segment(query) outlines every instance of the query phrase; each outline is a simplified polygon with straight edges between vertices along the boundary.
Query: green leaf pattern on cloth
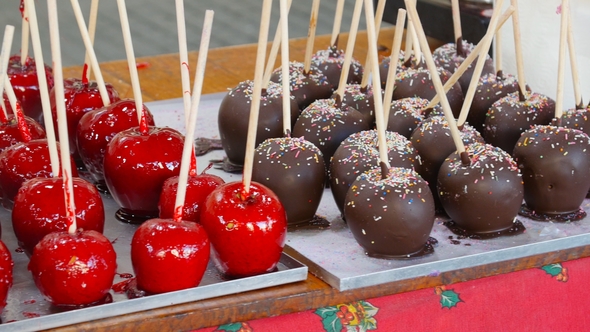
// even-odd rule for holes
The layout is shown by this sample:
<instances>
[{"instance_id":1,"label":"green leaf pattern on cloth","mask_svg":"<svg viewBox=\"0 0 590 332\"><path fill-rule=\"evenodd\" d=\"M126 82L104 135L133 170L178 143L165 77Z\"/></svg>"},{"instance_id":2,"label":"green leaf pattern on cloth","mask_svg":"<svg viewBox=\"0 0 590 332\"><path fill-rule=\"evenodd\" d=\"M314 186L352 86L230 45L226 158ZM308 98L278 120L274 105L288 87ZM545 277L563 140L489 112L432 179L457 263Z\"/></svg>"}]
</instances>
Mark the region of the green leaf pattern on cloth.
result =
<instances>
[{"instance_id":1,"label":"green leaf pattern on cloth","mask_svg":"<svg viewBox=\"0 0 590 332\"><path fill-rule=\"evenodd\" d=\"M459 296L460 295L453 290L447 290L445 285L435 287L435 293L440 296L440 299L441 307L451 309L452 307L456 307L459 302L463 302Z\"/></svg>"},{"instance_id":2,"label":"green leaf pattern on cloth","mask_svg":"<svg viewBox=\"0 0 590 332\"><path fill-rule=\"evenodd\" d=\"M541 267L541 269L545 271L545 272L553 277L558 281L563 282L567 282L567 281L569 277L567 268L563 267L561 263L554 263L556 264L551 264Z\"/></svg>"},{"instance_id":3,"label":"green leaf pattern on cloth","mask_svg":"<svg viewBox=\"0 0 590 332\"><path fill-rule=\"evenodd\" d=\"M368 302L364 301L357 301L347 304L341 304L334 306L326 307L317 309L314 313L322 318L322 324L326 332L338 332L345 331L356 332L354 331L363 332L377 329L377 322L374 317L377 313L379 309Z\"/></svg>"}]
</instances>

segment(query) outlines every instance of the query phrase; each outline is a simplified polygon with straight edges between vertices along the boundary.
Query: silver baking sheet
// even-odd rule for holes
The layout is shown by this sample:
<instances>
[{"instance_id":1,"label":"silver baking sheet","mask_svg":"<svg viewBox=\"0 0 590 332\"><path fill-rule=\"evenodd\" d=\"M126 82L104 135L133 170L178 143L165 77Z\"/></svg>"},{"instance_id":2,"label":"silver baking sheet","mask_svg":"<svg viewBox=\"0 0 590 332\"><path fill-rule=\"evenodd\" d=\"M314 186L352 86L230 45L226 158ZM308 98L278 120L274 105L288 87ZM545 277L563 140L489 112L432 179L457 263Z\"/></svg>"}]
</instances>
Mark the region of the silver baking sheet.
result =
<instances>
[{"instance_id":1,"label":"silver baking sheet","mask_svg":"<svg viewBox=\"0 0 590 332\"><path fill-rule=\"evenodd\" d=\"M52 306L45 300L37 289L27 268L29 260L25 253L19 252L16 239L13 233L10 212L0 206L0 221L2 228L2 239L11 251L14 262L14 284L8 295L7 305L1 315L0 331L35 331L63 326L178 304L285 284L305 280L307 276L307 267L283 252L277 271L257 276L232 280L224 279L211 262L198 287L185 290L133 299L128 299L125 294L118 294L111 291L113 302L92 307L67 311L62 311ZM106 219L104 235L112 241L116 251L119 274L133 273L130 257L130 243L136 226L122 223L114 219L114 214L118 207L112 198L104 197ZM160 126L168 126L176 128L184 132L183 125L182 101L178 99L147 104L154 115L156 123ZM216 114L222 94L203 96L199 112L201 124L197 129L197 136L217 137ZM209 159L223 157L221 150L198 158L198 167L200 171L207 166ZM240 179L242 175L231 175L212 169L208 173L220 175L227 181L235 181ZM118 275L113 283L118 283L126 280Z\"/></svg>"}]
</instances>

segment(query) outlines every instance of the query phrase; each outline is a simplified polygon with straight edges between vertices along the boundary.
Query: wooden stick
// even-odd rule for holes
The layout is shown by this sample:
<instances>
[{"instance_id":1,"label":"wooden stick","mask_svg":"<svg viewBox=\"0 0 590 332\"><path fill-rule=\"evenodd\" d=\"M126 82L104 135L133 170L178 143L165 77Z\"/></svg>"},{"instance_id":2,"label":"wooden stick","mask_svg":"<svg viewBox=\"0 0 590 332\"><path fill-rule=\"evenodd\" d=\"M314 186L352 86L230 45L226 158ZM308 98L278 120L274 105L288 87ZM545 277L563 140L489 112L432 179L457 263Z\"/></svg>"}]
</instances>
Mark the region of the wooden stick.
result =
<instances>
[{"instance_id":1,"label":"wooden stick","mask_svg":"<svg viewBox=\"0 0 590 332\"><path fill-rule=\"evenodd\" d=\"M175 0L176 10L177 26L179 50L181 81L183 102L185 117L185 122L188 127L189 123L190 113L191 107L191 98L190 75L190 68L189 64L186 31L185 17L184 4L184 0Z\"/></svg>"},{"instance_id":2,"label":"wooden stick","mask_svg":"<svg viewBox=\"0 0 590 332\"><path fill-rule=\"evenodd\" d=\"M71 162L66 114L63 77L58 22L56 0L48 0L49 30L50 34L52 58L54 75L54 86L58 124L58 130L60 142L60 151L62 171L62 175L64 187L64 196L66 208L66 218L68 221L68 234L74 234L77 228L75 203L74 198L74 190L72 178Z\"/></svg>"},{"instance_id":3,"label":"wooden stick","mask_svg":"<svg viewBox=\"0 0 590 332\"><path fill-rule=\"evenodd\" d=\"M273 41L269 55L267 60L267 64L265 68L265 72L263 76L263 87L267 88L270 82L270 78L272 74L278 53L280 45L282 44L281 39L281 21L279 20ZM293 0L288 0L288 12L290 8ZM289 78L289 75L285 76Z\"/></svg>"},{"instance_id":4,"label":"wooden stick","mask_svg":"<svg viewBox=\"0 0 590 332\"><path fill-rule=\"evenodd\" d=\"M96 55L94 51L92 40L88 30L87 30L83 15L81 10L80 5L78 0L71 0L72 7L77 21L78 25L84 44L86 48L86 57L89 58L90 67L94 70L98 89L104 106L110 105L110 100L104 79L103 78ZM88 78L88 75L85 77Z\"/></svg>"},{"instance_id":5,"label":"wooden stick","mask_svg":"<svg viewBox=\"0 0 590 332\"><path fill-rule=\"evenodd\" d=\"M386 0L379 0L376 10L375 15L375 22L376 40L378 40L383 16L386 2ZM371 55L367 54L364 64L363 69L364 67L363 76L361 82L361 87L365 88L368 84L371 71L370 56Z\"/></svg>"},{"instance_id":6,"label":"wooden stick","mask_svg":"<svg viewBox=\"0 0 590 332\"><path fill-rule=\"evenodd\" d=\"M12 85L8 77L9 76L4 75L5 87L4 92L5 90L14 113L14 118L16 119L18 128L23 142L29 142L32 138L31 133L29 127L26 122L25 116L19 102L18 102Z\"/></svg>"},{"instance_id":7,"label":"wooden stick","mask_svg":"<svg viewBox=\"0 0 590 332\"><path fill-rule=\"evenodd\" d=\"M449 126L450 131L458 153L464 155L465 149L455 120L449 103L447 98L439 75L435 64L419 17L415 5L409 0L405 0L407 10L418 36L419 43L421 44L423 50L426 63L430 71L432 81L437 92L441 97L441 102L444 114ZM463 160L464 164L469 162L469 160Z\"/></svg>"},{"instance_id":8,"label":"wooden stick","mask_svg":"<svg viewBox=\"0 0 590 332\"><path fill-rule=\"evenodd\" d=\"M307 41L304 62L304 73L306 74L310 72L311 66L311 60L313 52L316 31L320 0L313 0L309 26Z\"/></svg>"},{"instance_id":9,"label":"wooden stick","mask_svg":"<svg viewBox=\"0 0 590 332\"><path fill-rule=\"evenodd\" d=\"M411 37L413 41L413 45L414 60L416 64L420 64L422 60L422 54L420 42L418 40L417 34L415 30L417 30L416 29L413 25L413 27L410 31Z\"/></svg>"},{"instance_id":10,"label":"wooden stick","mask_svg":"<svg viewBox=\"0 0 590 332\"><path fill-rule=\"evenodd\" d=\"M483 45L479 51L478 55L478 60L474 69L468 89L465 95L464 100L457 124L458 126L462 126L466 121L481 75L484 66L486 61L486 56L488 53L494 37L504 0L497 0L496 3L497 9L493 12L488 29L480 44Z\"/></svg>"},{"instance_id":11,"label":"wooden stick","mask_svg":"<svg viewBox=\"0 0 590 332\"><path fill-rule=\"evenodd\" d=\"M561 7L561 18L560 31L558 67L557 90L555 104L555 118L560 119L563 114L563 97L565 70L566 45L567 41L569 14L570 13L569 6L569 0L562 0Z\"/></svg>"},{"instance_id":12,"label":"wooden stick","mask_svg":"<svg viewBox=\"0 0 590 332\"><path fill-rule=\"evenodd\" d=\"M573 81L573 86L575 102L576 108L583 108L583 103L580 84L579 74L575 49L572 25L571 14L571 9L568 15L568 34L567 38L568 50L570 61L571 72Z\"/></svg>"},{"instance_id":13,"label":"wooden stick","mask_svg":"<svg viewBox=\"0 0 590 332\"><path fill-rule=\"evenodd\" d=\"M199 51L192 98L189 121L184 143L176 197L174 212L174 220L178 222L182 221L189 171L194 151L193 143L199 104L202 91L204 76L206 65L214 13L212 10L206 10Z\"/></svg>"},{"instance_id":14,"label":"wooden stick","mask_svg":"<svg viewBox=\"0 0 590 332\"><path fill-rule=\"evenodd\" d=\"M260 101L262 86L262 76L264 68L270 17L272 5L272 0L264 0L263 3L261 22L259 34L258 45L255 68L255 73L253 85L252 99L250 111L248 131L246 146L245 159L243 173L243 199L248 198L251 183L252 173L256 136L258 117L260 105Z\"/></svg>"},{"instance_id":15,"label":"wooden stick","mask_svg":"<svg viewBox=\"0 0 590 332\"><path fill-rule=\"evenodd\" d=\"M125 0L117 0L118 7L121 23L123 36L130 75L138 120L139 125L139 129L142 134L147 134L149 130L143 110L143 103L141 89L138 74L134 52L126 7Z\"/></svg>"},{"instance_id":16,"label":"wooden stick","mask_svg":"<svg viewBox=\"0 0 590 332\"><path fill-rule=\"evenodd\" d=\"M360 18L362 12L363 4L363 0L356 0L355 5L353 12L351 25L346 48L344 55L344 59L343 63L338 87L336 94L342 98L344 97L345 90L349 72L352 61L352 54L354 49ZM372 24L368 29L374 31L374 29L371 29ZM371 11L371 16L373 15Z\"/></svg>"},{"instance_id":17,"label":"wooden stick","mask_svg":"<svg viewBox=\"0 0 590 332\"><path fill-rule=\"evenodd\" d=\"M10 52L14 34L15 27L11 25L6 25L4 33L2 45L0 53L0 70L1 76L6 76L8 79L7 70L10 56ZM4 79L0 79L0 98L3 102L2 94L4 90ZM2 110L3 121L4 123L8 116L5 105L2 105Z\"/></svg>"},{"instance_id":18,"label":"wooden stick","mask_svg":"<svg viewBox=\"0 0 590 332\"><path fill-rule=\"evenodd\" d=\"M91 44L93 46L95 36L98 10L99 0L91 0L91 6L89 15L88 26L88 32ZM85 80L90 80L91 75L93 69L91 65L91 58L87 49L85 57L84 67L87 68L85 75Z\"/></svg>"},{"instance_id":19,"label":"wooden stick","mask_svg":"<svg viewBox=\"0 0 590 332\"><path fill-rule=\"evenodd\" d=\"M330 46L334 47L338 47L336 45L340 31L341 24L343 11L345 0L338 0L337 2L333 26L330 43Z\"/></svg>"},{"instance_id":20,"label":"wooden stick","mask_svg":"<svg viewBox=\"0 0 590 332\"><path fill-rule=\"evenodd\" d=\"M398 64L398 60L403 36L403 29L399 28L405 24L406 16L406 10L399 8L396 23L396 27L392 44L392 50L390 64L387 77L387 81L385 89L383 106L384 112L384 126L387 128L389 116L395 83Z\"/></svg>"},{"instance_id":21,"label":"wooden stick","mask_svg":"<svg viewBox=\"0 0 590 332\"><path fill-rule=\"evenodd\" d=\"M281 55L282 87L282 91L283 95L282 102L283 128L283 132L286 137L289 136L291 129L291 114L290 83L290 79L283 79L289 77L289 45L288 22L288 12L289 10L288 5L285 0L280 0L280 21L279 19L280 27Z\"/></svg>"},{"instance_id":22,"label":"wooden stick","mask_svg":"<svg viewBox=\"0 0 590 332\"><path fill-rule=\"evenodd\" d=\"M495 35L494 51L495 69L495 73L501 72L503 67L502 64L503 59L502 54L502 33L501 29L497 29Z\"/></svg>"},{"instance_id":23,"label":"wooden stick","mask_svg":"<svg viewBox=\"0 0 590 332\"><path fill-rule=\"evenodd\" d=\"M387 170L391 167L388 160L388 151L385 131L385 127L381 87L381 82L379 68L376 33L374 28L373 5L373 0L364 0L365 8L365 14L367 26L368 50L371 56L370 62L373 68L372 83L375 111L377 129L380 160L380 163L386 166ZM383 171L382 177L386 179L387 173Z\"/></svg>"},{"instance_id":24,"label":"wooden stick","mask_svg":"<svg viewBox=\"0 0 590 332\"><path fill-rule=\"evenodd\" d=\"M58 176L60 171L59 158L59 154L57 148L57 144L53 122L51 108L49 93L40 37L36 11L34 0L24 0L28 20L30 27L30 31L35 61L41 99L46 136L48 144L52 173L54 177Z\"/></svg>"},{"instance_id":25,"label":"wooden stick","mask_svg":"<svg viewBox=\"0 0 590 332\"><path fill-rule=\"evenodd\" d=\"M411 31L414 29L409 17L407 19L406 34L405 43L404 58L404 62L407 62L411 57L413 46L413 40ZM411 0L414 5L416 4L416 0Z\"/></svg>"},{"instance_id":26,"label":"wooden stick","mask_svg":"<svg viewBox=\"0 0 590 332\"><path fill-rule=\"evenodd\" d=\"M22 16L21 37L21 55L20 53L21 66L24 66L26 62L28 56L29 42L30 28L30 24L27 18L28 14L27 7L23 2Z\"/></svg>"},{"instance_id":27,"label":"wooden stick","mask_svg":"<svg viewBox=\"0 0 590 332\"><path fill-rule=\"evenodd\" d=\"M483 45L480 41L471 52L465 59L459 67L447 81L443 87L446 94L465 72L471 64L477 57ZM504 13L500 19L499 18L499 23L496 29L496 32L499 31L504 23L508 20L513 13L514 9L511 5ZM440 102L440 98L437 93L426 108L432 108Z\"/></svg>"},{"instance_id":28,"label":"wooden stick","mask_svg":"<svg viewBox=\"0 0 590 332\"><path fill-rule=\"evenodd\" d=\"M526 81L525 76L524 63L522 51L522 46L520 30L519 15L517 0L511 0L511 4L514 8L514 12L512 16L513 29L515 48L515 53L517 69L517 78L519 86L521 99L524 98L525 100L528 93L526 87Z\"/></svg>"},{"instance_id":29,"label":"wooden stick","mask_svg":"<svg viewBox=\"0 0 590 332\"><path fill-rule=\"evenodd\" d=\"M462 38L462 31L461 22L460 11L459 0L451 0L452 11L452 15L454 32L455 41L459 43Z\"/></svg>"}]
</instances>

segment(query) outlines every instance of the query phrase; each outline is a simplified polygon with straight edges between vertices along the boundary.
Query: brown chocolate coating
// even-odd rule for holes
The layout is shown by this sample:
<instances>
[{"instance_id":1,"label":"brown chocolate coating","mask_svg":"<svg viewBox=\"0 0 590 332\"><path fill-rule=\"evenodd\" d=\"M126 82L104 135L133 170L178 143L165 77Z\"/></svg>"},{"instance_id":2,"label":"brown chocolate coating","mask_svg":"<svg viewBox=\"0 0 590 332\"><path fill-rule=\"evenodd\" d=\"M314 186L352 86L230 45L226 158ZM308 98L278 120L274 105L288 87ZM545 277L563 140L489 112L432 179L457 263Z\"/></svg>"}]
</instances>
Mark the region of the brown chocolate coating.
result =
<instances>
[{"instance_id":1,"label":"brown chocolate coating","mask_svg":"<svg viewBox=\"0 0 590 332\"><path fill-rule=\"evenodd\" d=\"M287 214L287 225L297 225L311 221L314 217L322 196L326 179L326 169L321 151L311 143L301 138L274 138L266 140L257 147L254 154L254 162L252 176L252 180L267 186L276 194L283 205Z\"/></svg>"},{"instance_id":2,"label":"brown chocolate coating","mask_svg":"<svg viewBox=\"0 0 590 332\"><path fill-rule=\"evenodd\" d=\"M312 66L319 68L327 78L332 90L336 90L338 88L345 56L344 51L339 49L335 46L331 46L327 49L317 51L312 57ZM347 83L361 83L363 72L363 68L359 61L353 58L351 62L347 79Z\"/></svg>"},{"instance_id":3,"label":"brown chocolate coating","mask_svg":"<svg viewBox=\"0 0 590 332\"><path fill-rule=\"evenodd\" d=\"M311 66L309 73L304 73L304 64L300 62L290 62L289 68L290 82L290 87L291 95L295 97L300 110L304 109L315 100L320 99L329 98L332 93L331 85L326 76L318 67ZM271 76L270 80L279 84L282 84L282 72L280 68L276 68Z\"/></svg>"},{"instance_id":4,"label":"brown chocolate coating","mask_svg":"<svg viewBox=\"0 0 590 332\"><path fill-rule=\"evenodd\" d=\"M398 58L398 65L397 72L405 70L411 66L427 68L423 56L421 57L421 61L418 65L413 54L411 55L409 60L406 62L404 51L401 49ZM384 57L379 66L380 77L381 81L382 88L384 89L386 86L391 58L389 57Z\"/></svg>"},{"instance_id":5,"label":"brown chocolate coating","mask_svg":"<svg viewBox=\"0 0 590 332\"><path fill-rule=\"evenodd\" d=\"M430 100L436 95L436 93L429 70L423 67L415 68L412 67L398 72L396 78L395 89L393 93L393 100L402 99L408 97L419 97ZM458 118L463 102L463 93L459 83L455 83L451 89L447 93L448 101L453 111L454 116ZM438 68L439 75L443 84L451 77L451 73L445 69Z\"/></svg>"},{"instance_id":6,"label":"brown chocolate coating","mask_svg":"<svg viewBox=\"0 0 590 332\"><path fill-rule=\"evenodd\" d=\"M456 152L450 155L441 166L438 176L437 188L439 198L447 214L461 228L471 233L478 234L488 234L510 229L522 203L524 190L522 180L516 164L509 154L498 148L488 144L475 143L466 146L466 151L471 161L471 165L463 165L460 155Z\"/></svg>"},{"instance_id":7,"label":"brown chocolate coating","mask_svg":"<svg viewBox=\"0 0 590 332\"><path fill-rule=\"evenodd\" d=\"M321 99L315 101L304 110L297 120L294 126L292 136L295 137L303 137L321 150L323 154L325 163L329 164L332 156L342 141L343 141L350 135L357 132L370 129L370 125L364 120L364 116L358 111L350 107L339 108L334 99Z\"/></svg>"},{"instance_id":8,"label":"brown chocolate coating","mask_svg":"<svg viewBox=\"0 0 590 332\"><path fill-rule=\"evenodd\" d=\"M514 157L522 173L524 184L524 199L528 208L542 214L567 214L578 210L590 187L590 138L584 133L578 130L552 126L535 126L521 135L514 149Z\"/></svg>"},{"instance_id":9,"label":"brown chocolate coating","mask_svg":"<svg viewBox=\"0 0 590 332\"><path fill-rule=\"evenodd\" d=\"M421 163L416 167L416 171L427 181L433 193L436 193L436 183L440 167L448 156L457 150L452 138L448 124L443 116L434 116L426 119L420 125L413 133L411 137L411 141L421 158ZM472 127L466 124L461 130L461 136L465 145L477 142L483 143L484 141L480 134ZM435 202L439 208L441 207L438 199L438 195L434 195Z\"/></svg>"},{"instance_id":10,"label":"brown chocolate coating","mask_svg":"<svg viewBox=\"0 0 590 332\"><path fill-rule=\"evenodd\" d=\"M380 158L378 148L378 136L376 130L369 130L352 134L340 144L334 155L330 164L330 188L337 206L342 214L344 209L344 201L350 186L356 179L360 175L369 169L378 168ZM388 161L392 167L398 167L413 168L418 164L419 160L418 155L411 142L401 135L393 132L386 132L388 156Z\"/></svg>"},{"instance_id":11,"label":"brown chocolate coating","mask_svg":"<svg viewBox=\"0 0 590 332\"><path fill-rule=\"evenodd\" d=\"M560 120L559 121L559 125L568 128L580 130L590 136L590 105L585 109L571 109L564 111ZM556 125L556 119L553 119L552 125Z\"/></svg>"},{"instance_id":12,"label":"brown chocolate coating","mask_svg":"<svg viewBox=\"0 0 590 332\"><path fill-rule=\"evenodd\" d=\"M349 106L355 109L364 115L365 121L370 124L371 128L373 128L375 124L374 102L373 91L371 87L362 88L359 84L347 84L347 85L344 91L344 96L342 96L342 106Z\"/></svg>"},{"instance_id":13,"label":"brown chocolate coating","mask_svg":"<svg viewBox=\"0 0 590 332\"><path fill-rule=\"evenodd\" d=\"M456 71L470 54L475 47L472 43L462 40L462 53L458 54L456 46L456 43L448 43L436 48L432 55L436 65L452 73ZM468 90L479 55L469 66L459 79L459 83L464 92ZM494 73L494 65L490 56L486 54L486 59L482 71L482 75L490 73Z\"/></svg>"},{"instance_id":14,"label":"brown chocolate coating","mask_svg":"<svg viewBox=\"0 0 590 332\"><path fill-rule=\"evenodd\" d=\"M218 116L218 125L222 146L230 162L239 165L244 164L248 126L252 97L253 81L244 81L239 84L224 97L220 105ZM282 95L282 87L276 84L271 82L266 90L263 90L260 107L257 133L256 136L256 146L266 139L283 136ZM291 123L295 122L299 113L299 109L293 96L291 99Z\"/></svg>"},{"instance_id":15,"label":"brown chocolate coating","mask_svg":"<svg viewBox=\"0 0 590 332\"><path fill-rule=\"evenodd\" d=\"M417 97L410 97L392 101L391 104L387 124L387 130L397 132L409 139L413 131L418 127L425 117L423 109L429 105L429 100Z\"/></svg>"},{"instance_id":16,"label":"brown chocolate coating","mask_svg":"<svg viewBox=\"0 0 590 332\"><path fill-rule=\"evenodd\" d=\"M485 121L483 135L486 142L495 146L499 147L512 155L515 145L522 133L535 125L546 125L550 123L554 115L555 109L555 101L546 96L536 93L529 93L527 98L523 101L519 101L519 92L514 92L496 101L488 111Z\"/></svg>"},{"instance_id":17,"label":"brown chocolate coating","mask_svg":"<svg viewBox=\"0 0 590 332\"><path fill-rule=\"evenodd\" d=\"M487 112L496 101L510 93L518 92L518 82L515 76L507 74L502 74L500 77L492 73L482 75L479 81L473 99L467 119L467 122L481 133L483 133L484 124Z\"/></svg>"},{"instance_id":18,"label":"brown chocolate coating","mask_svg":"<svg viewBox=\"0 0 590 332\"><path fill-rule=\"evenodd\" d=\"M383 258L405 258L416 254L423 250L434 224L435 214L433 196L426 182L412 169L393 167L389 170L387 179L383 179L379 168L361 174L352 185L346 196L344 212L348 225L355 239L365 250L369 256Z\"/></svg>"}]
</instances>

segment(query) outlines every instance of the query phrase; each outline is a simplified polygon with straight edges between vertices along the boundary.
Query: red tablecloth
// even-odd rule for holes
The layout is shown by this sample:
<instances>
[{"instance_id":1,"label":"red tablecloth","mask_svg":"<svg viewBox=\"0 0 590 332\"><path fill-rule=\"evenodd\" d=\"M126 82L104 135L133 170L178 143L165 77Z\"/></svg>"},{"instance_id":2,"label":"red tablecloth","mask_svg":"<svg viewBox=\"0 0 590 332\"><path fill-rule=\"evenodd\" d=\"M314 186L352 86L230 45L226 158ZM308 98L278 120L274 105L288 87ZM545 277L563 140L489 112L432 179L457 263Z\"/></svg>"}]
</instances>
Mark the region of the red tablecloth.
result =
<instances>
[{"instance_id":1,"label":"red tablecloth","mask_svg":"<svg viewBox=\"0 0 590 332\"><path fill-rule=\"evenodd\" d=\"M255 331L372 331L562 331L590 331L590 257L546 266L464 282L365 300L291 314L245 322L239 322L198 330L199 331Z\"/></svg>"}]
</instances>

